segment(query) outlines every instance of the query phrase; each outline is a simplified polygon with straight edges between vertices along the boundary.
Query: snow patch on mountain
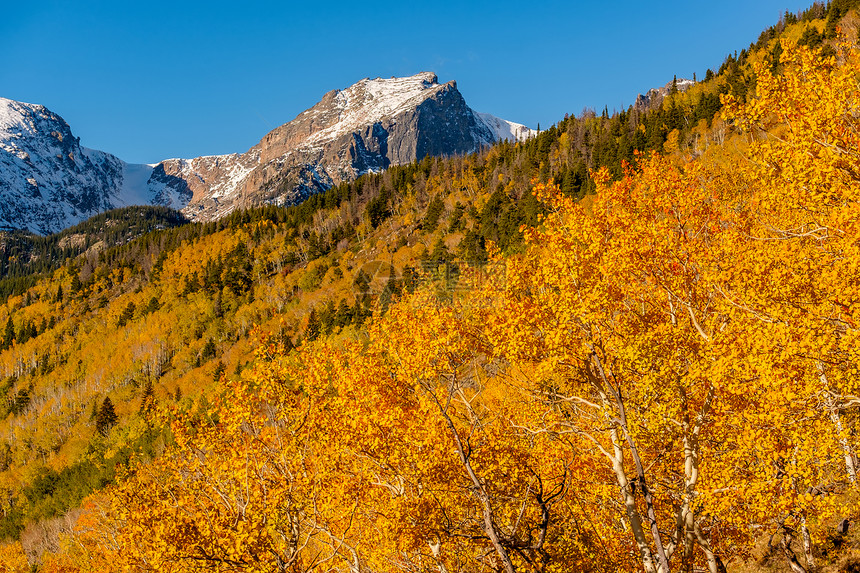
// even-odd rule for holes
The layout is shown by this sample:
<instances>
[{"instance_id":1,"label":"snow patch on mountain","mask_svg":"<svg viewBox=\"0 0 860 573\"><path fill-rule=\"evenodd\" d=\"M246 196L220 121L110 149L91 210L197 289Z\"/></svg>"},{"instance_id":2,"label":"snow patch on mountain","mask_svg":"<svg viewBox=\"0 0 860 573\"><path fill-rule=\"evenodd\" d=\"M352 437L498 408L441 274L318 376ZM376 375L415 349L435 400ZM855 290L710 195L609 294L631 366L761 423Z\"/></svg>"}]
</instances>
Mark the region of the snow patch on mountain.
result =
<instances>
[{"instance_id":1,"label":"snow patch on mountain","mask_svg":"<svg viewBox=\"0 0 860 573\"><path fill-rule=\"evenodd\" d=\"M494 137L492 144L499 141L520 142L536 136L538 132L523 125L498 118L489 114L474 112L476 117L493 133Z\"/></svg>"},{"instance_id":2,"label":"snow patch on mountain","mask_svg":"<svg viewBox=\"0 0 860 573\"><path fill-rule=\"evenodd\" d=\"M403 78L377 79L364 79L345 89L334 91L334 110L324 108L318 104L304 113L318 115L336 113L338 117L334 123L309 136L305 142L305 147L315 147L349 133L355 132L384 118L398 115L415 107L441 88L436 75L430 72L423 72L416 75Z\"/></svg>"},{"instance_id":3,"label":"snow patch on mountain","mask_svg":"<svg viewBox=\"0 0 860 573\"><path fill-rule=\"evenodd\" d=\"M0 98L0 205L0 229L24 229L43 234L56 232L106 210L129 205L167 204L182 207L190 197L182 197L183 181L152 178L158 167L127 164L111 154L82 147L63 118L42 106ZM161 197L170 198L167 203Z\"/></svg>"},{"instance_id":4,"label":"snow patch on mountain","mask_svg":"<svg viewBox=\"0 0 860 573\"><path fill-rule=\"evenodd\" d=\"M523 141L537 133L524 126L469 109L453 81L440 84L435 73L423 72L410 77L364 79L347 88L326 93L321 101L289 122L272 131L248 152L186 159L171 159L148 165L127 163L109 153L81 147L65 120L44 107L0 98L0 228L26 228L37 233L53 233L107 209L134 205L163 205L183 210L191 219L211 221L237 209L262 204L291 204L337 184L431 155L442 156L469 153L502 140Z\"/></svg>"},{"instance_id":5,"label":"snow patch on mountain","mask_svg":"<svg viewBox=\"0 0 860 573\"><path fill-rule=\"evenodd\" d=\"M122 162L122 182L119 195L119 199L123 202L123 206L142 205L150 204L152 200L152 191L149 186L149 182L152 176L154 169L154 165L142 164L130 164Z\"/></svg>"},{"instance_id":6,"label":"snow patch on mountain","mask_svg":"<svg viewBox=\"0 0 860 573\"><path fill-rule=\"evenodd\" d=\"M684 78L677 78L658 88L651 88L644 94L639 94L634 104L634 108L643 111L658 106L666 96L670 94L674 83L678 92L684 92L697 83L692 80Z\"/></svg>"}]
</instances>

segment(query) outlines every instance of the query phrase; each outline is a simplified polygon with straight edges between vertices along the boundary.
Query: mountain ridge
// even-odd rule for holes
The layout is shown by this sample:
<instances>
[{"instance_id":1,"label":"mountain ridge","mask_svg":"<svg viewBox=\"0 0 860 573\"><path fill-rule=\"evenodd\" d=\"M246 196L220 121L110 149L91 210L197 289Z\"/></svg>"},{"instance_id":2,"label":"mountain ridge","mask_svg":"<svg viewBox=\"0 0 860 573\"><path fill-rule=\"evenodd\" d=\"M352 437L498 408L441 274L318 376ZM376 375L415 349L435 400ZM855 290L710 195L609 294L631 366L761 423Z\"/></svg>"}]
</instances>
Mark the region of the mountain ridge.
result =
<instances>
[{"instance_id":1,"label":"mountain ridge","mask_svg":"<svg viewBox=\"0 0 860 573\"><path fill-rule=\"evenodd\" d=\"M163 161L167 173L188 181L194 195L183 212L193 220L209 220L223 216L239 206L270 203L281 205L294 203L334 185L431 155L442 156L469 153L500 139L522 140L536 133L524 126L475 112L467 106L453 81L441 84L433 72L423 72L406 78L366 78L345 89L328 91L317 104L297 115L295 119L272 130L245 153L204 157L188 160L174 159Z\"/></svg>"},{"instance_id":2,"label":"mountain ridge","mask_svg":"<svg viewBox=\"0 0 860 573\"><path fill-rule=\"evenodd\" d=\"M339 183L432 155L444 156L469 153L502 139L521 141L537 133L524 126L470 109L452 81L440 84L432 71L403 78L366 78L347 88L326 93L318 103L297 115L295 119L269 132L254 146L244 153L167 159L154 164L130 164L107 152L83 147L64 119L44 106L0 98L0 191L4 199L0 205L0 229L26 229L41 234L55 233L108 209L134 205L160 205L182 210L191 220L212 221L242 207L266 204L293 204Z\"/></svg>"},{"instance_id":3,"label":"mountain ridge","mask_svg":"<svg viewBox=\"0 0 860 573\"><path fill-rule=\"evenodd\" d=\"M697 83L693 80L678 77L657 88L651 88L643 94L638 94L633 107L638 110L643 111L659 106L663 99L668 95L672 93L673 89L682 93L686 91L691 87Z\"/></svg>"},{"instance_id":4,"label":"mountain ridge","mask_svg":"<svg viewBox=\"0 0 860 573\"><path fill-rule=\"evenodd\" d=\"M0 203L0 229L10 230L24 228L42 234L61 230L111 208L130 205L134 202L177 207L187 202L181 185L165 177L153 177L159 167L128 164L111 154L81 146L80 139L74 136L68 123L45 106L0 98L0 190L3 199ZM144 176L148 185L131 187L132 173L139 179Z\"/></svg>"}]
</instances>

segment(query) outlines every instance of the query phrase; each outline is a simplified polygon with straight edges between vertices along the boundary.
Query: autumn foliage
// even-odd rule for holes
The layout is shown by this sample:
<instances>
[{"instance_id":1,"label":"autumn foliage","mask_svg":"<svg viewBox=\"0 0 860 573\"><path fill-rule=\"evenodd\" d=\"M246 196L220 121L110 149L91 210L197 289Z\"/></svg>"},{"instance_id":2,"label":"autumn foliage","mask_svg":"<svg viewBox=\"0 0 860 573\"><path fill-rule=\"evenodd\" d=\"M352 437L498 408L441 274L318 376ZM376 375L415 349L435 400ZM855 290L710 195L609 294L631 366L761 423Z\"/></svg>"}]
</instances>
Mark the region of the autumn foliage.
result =
<instances>
[{"instance_id":1,"label":"autumn foliage","mask_svg":"<svg viewBox=\"0 0 860 573\"><path fill-rule=\"evenodd\" d=\"M757 540L767 536L797 571L812 568L829 522L858 514L840 503L857 484L858 324L860 320L860 54L845 45L834 59L786 45L778 76L760 66L755 98L744 104L727 99L725 117L748 134L748 151L731 169L705 157L680 166L658 155L643 156L618 183L596 173L598 192L587 210L551 184L537 186L534 194L550 208L535 228L525 229L525 252L502 260L504 271L476 277L470 291L442 300L424 291L409 295L374 320L364 341L316 340L289 351L277 337L260 335L254 365L203 410L163 412L176 444L151 463L139 465L118 484L92 499L62 553L46 556L44 571L505 571L722 571L730 561L748 559Z\"/></svg>"}]
</instances>

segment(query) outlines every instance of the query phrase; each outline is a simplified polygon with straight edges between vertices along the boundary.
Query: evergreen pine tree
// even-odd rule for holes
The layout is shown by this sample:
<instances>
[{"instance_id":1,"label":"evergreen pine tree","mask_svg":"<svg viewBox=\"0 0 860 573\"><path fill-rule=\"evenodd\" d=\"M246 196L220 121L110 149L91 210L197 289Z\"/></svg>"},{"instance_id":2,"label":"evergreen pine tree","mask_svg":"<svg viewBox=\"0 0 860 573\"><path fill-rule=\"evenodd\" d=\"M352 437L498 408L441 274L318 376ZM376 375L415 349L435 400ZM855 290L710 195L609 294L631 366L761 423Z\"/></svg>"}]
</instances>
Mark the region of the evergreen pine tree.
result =
<instances>
[{"instance_id":1,"label":"evergreen pine tree","mask_svg":"<svg viewBox=\"0 0 860 573\"><path fill-rule=\"evenodd\" d=\"M219 360L216 364L215 369L213 373L213 378L215 382L219 381L226 370L226 366L223 362Z\"/></svg>"},{"instance_id":2,"label":"evergreen pine tree","mask_svg":"<svg viewBox=\"0 0 860 573\"><path fill-rule=\"evenodd\" d=\"M213 304L213 310L215 318L223 318L222 295L220 289L216 293Z\"/></svg>"},{"instance_id":3,"label":"evergreen pine tree","mask_svg":"<svg viewBox=\"0 0 860 573\"><path fill-rule=\"evenodd\" d=\"M78 275L77 269L73 269L73 271L71 283L70 290L73 295L79 293L82 288L82 284Z\"/></svg>"},{"instance_id":4,"label":"evergreen pine tree","mask_svg":"<svg viewBox=\"0 0 860 573\"><path fill-rule=\"evenodd\" d=\"M15 334L14 330L14 326L10 315L7 320L3 341L3 349L10 348L14 339Z\"/></svg>"},{"instance_id":5,"label":"evergreen pine tree","mask_svg":"<svg viewBox=\"0 0 860 573\"><path fill-rule=\"evenodd\" d=\"M436 195L429 204L423 221L422 222L422 228L427 232L433 232L444 209L444 203L440 196Z\"/></svg>"},{"instance_id":6,"label":"evergreen pine tree","mask_svg":"<svg viewBox=\"0 0 860 573\"><path fill-rule=\"evenodd\" d=\"M370 289L370 278L363 270L359 270L353 282L354 287L356 292L361 295L365 295L369 293Z\"/></svg>"},{"instance_id":7,"label":"evergreen pine tree","mask_svg":"<svg viewBox=\"0 0 860 573\"><path fill-rule=\"evenodd\" d=\"M118 327L124 327L133 317L136 308L134 302L129 302L125 309L123 311L118 320Z\"/></svg>"},{"instance_id":8,"label":"evergreen pine tree","mask_svg":"<svg viewBox=\"0 0 860 573\"><path fill-rule=\"evenodd\" d=\"M157 297L153 296L150 300L146 308L145 313L147 314L155 312L160 309L160 304Z\"/></svg>"},{"instance_id":9,"label":"evergreen pine tree","mask_svg":"<svg viewBox=\"0 0 860 573\"><path fill-rule=\"evenodd\" d=\"M19 344L23 344L29 340L29 328L26 319L21 325L19 330L15 338Z\"/></svg>"},{"instance_id":10,"label":"evergreen pine tree","mask_svg":"<svg viewBox=\"0 0 860 573\"><path fill-rule=\"evenodd\" d=\"M345 299L342 298L340 301L335 314L334 322L335 326L342 328L348 325L351 321L350 309Z\"/></svg>"},{"instance_id":11,"label":"evergreen pine tree","mask_svg":"<svg viewBox=\"0 0 860 573\"><path fill-rule=\"evenodd\" d=\"M202 350L200 359L204 361L214 357L216 354L216 346L213 339L209 338L205 344Z\"/></svg>"},{"instance_id":12,"label":"evergreen pine tree","mask_svg":"<svg viewBox=\"0 0 860 573\"><path fill-rule=\"evenodd\" d=\"M115 412L114 407L109 397L106 397L101 406L96 417L96 431L101 434L106 436L110 430L117 422L117 416Z\"/></svg>"},{"instance_id":13,"label":"evergreen pine tree","mask_svg":"<svg viewBox=\"0 0 860 573\"><path fill-rule=\"evenodd\" d=\"M444 263L451 260L451 255L441 236L435 243L429 260L434 264L437 265Z\"/></svg>"},{"instance_id":14,"label":"evergreen pine tree","mask_svg":"<svg viewBox=\"0 0 860 573\"><path fill-rule=\"evenodd\" d=\"M142 393L139 414L144 417L147 418L154 405L154 392L151 380L147 380Z\"/></svg>"}]
</instances>

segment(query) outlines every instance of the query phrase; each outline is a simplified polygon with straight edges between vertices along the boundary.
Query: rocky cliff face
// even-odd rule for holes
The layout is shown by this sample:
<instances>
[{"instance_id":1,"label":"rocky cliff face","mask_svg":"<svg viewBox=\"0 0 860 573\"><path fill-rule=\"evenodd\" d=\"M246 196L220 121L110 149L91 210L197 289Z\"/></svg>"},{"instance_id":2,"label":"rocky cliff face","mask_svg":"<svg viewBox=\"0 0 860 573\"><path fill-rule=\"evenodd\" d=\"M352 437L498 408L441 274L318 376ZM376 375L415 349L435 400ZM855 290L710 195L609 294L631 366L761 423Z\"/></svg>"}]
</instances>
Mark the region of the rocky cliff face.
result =
<instances>
[{"instance_id":1,"label":"rocky cliff face","mask_svg":"<svg viewBox=\"0 0 860 573\"><path fill-rule=\"evenodd\" d=\"M66 122L59 116L42 106L0 98L0 230L25 229L41 234L56 232L108 209L130 205L158 204L180 208L192 198L184 181L163 174L160 180L152 179L158 170L156 166L128 164L109 154L82 147Z\"/></svg>"},{"instance_id":2,"label":"rocky cliff face","mask_svg":"<svg viewBox=\"0 0 860 573\"><path fill-rule=\"evenodd\" d=\"M468 153L502 139L523 140L536 133L526 127L470 110L453 81L441 85L431 72L404 78L364 79L351 87L326 93L320 102L270 133L246 153L183 159L169 159L154 165L128 164L110 154L81 147L65 120L43 107L0 98L0 229L26 229L43 234L54 233L104 210L130 205L162 205L181 209L192 220L212 221L238 208L267 204L293 204L343 181L351 181L363 174L422 159L426 155L443 156Z\"/></svg>"},{"instance_id":3,"label":"rocky cliff face","mask_svg":"<svg viewBox=\"0 0 860 573\"><path fill-rule=\"evenodd\" d=\"M423 73L406 78L365 79L348 88L327 93L318 104L300 114L292 121L268 133L259 143L245 154L164 161L165 172L187 181L194 194L184 213L192 219L209 220L220 217L236 208L265 203L288 204L301 201L309 195L369 172L378 172L391 166L412 162L428 155L439 156L468 153L502 139L522 140L532 135L532 129L487 115L476 113L468 107L453 81L440 85L434 73Z\"/></svg>"}]
</instances>

